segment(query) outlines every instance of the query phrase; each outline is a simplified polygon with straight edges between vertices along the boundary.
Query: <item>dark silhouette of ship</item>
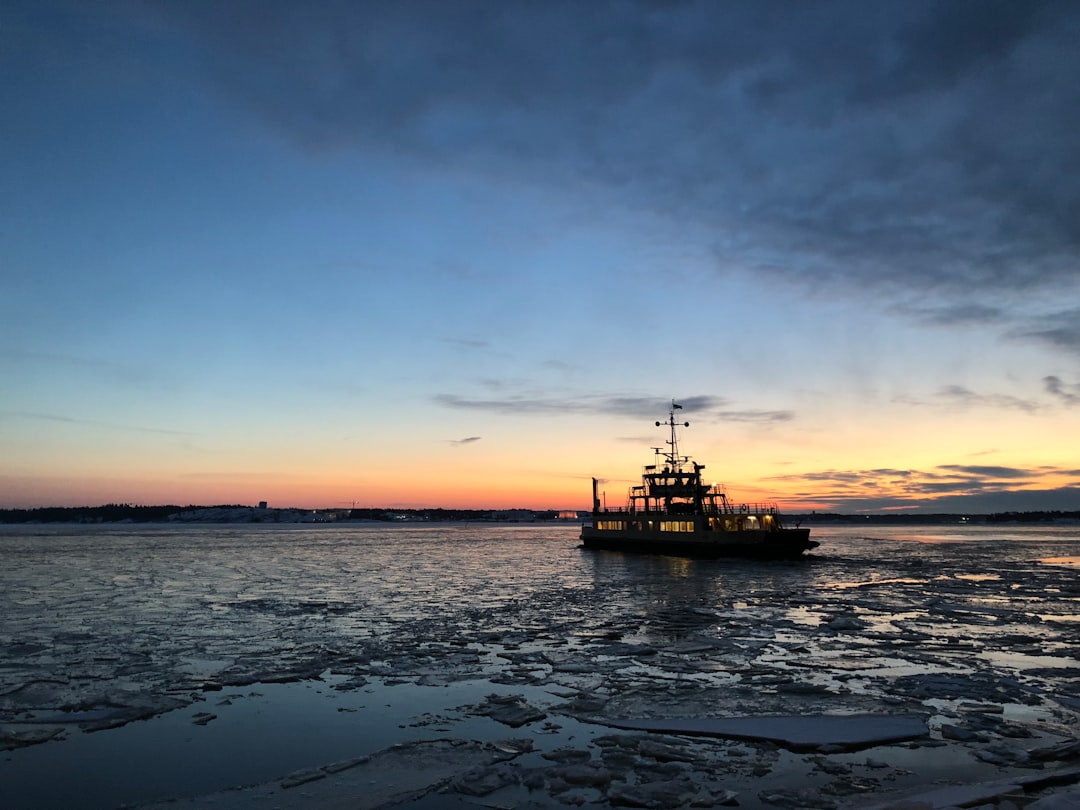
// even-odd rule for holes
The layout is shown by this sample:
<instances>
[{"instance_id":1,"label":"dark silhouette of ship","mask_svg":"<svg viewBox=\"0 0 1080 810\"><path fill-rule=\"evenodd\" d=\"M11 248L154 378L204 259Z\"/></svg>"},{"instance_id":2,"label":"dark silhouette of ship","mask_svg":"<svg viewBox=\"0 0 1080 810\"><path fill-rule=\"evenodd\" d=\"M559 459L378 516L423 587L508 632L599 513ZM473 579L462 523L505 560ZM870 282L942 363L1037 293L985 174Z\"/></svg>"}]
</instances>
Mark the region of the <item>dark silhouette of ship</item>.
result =
<instances>
[{"instance_id":1,"label":"dark silhouette of ship","mask_svg":"<svg viewBox=\"0 0 1080 810\"><path fill-rule=\"evenodd\" d=\"M585 548L706 558L731 557L762 559L796 559L820 544L809 539L809 528L784 528L776 504L734 504L720 486L703 483L701 474L705 467L678 453L677 426L688 427L690 422L676 423L674 411L682 407L673 401L667 422L655 422L671 428L667 451L655 447L656 463L644 467L641 484L631 487L626 507L609 508L600 504L597 479L593 477L593 506L591 518L582 527L581 539Z\"/></svg>"}]
</instances>

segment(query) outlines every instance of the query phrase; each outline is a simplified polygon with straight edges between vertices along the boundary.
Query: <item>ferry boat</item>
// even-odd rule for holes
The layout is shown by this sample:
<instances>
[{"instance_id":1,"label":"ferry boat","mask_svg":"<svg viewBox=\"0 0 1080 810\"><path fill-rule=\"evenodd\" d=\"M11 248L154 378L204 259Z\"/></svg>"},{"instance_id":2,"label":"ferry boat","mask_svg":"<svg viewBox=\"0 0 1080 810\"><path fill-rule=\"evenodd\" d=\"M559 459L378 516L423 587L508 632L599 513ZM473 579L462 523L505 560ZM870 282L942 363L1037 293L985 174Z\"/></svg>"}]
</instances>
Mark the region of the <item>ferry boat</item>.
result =
<instances>
[{"instance_id":1,"label":"ferry boat","mask_svg":"<svg viewBox=\"0 0 1080 810\"><path fill-rule=\"evenodd\" d=\"M592 479L593 506L591 518L582 525L581 539L585 548L706 558L733 557L764 559L796 559L820 544L809 539L809 528L787 528L782 525L780 512L774 503L738 504L730 501L722 486L703 483L702 474L705 466L679 454L677 427L689 427L689 422L677 423L674 412L682 407L672 401L668 421L654 423L671 429L666 448L654 448L655 463L644 467L641 485L631 486L626 507L601 507L596 477Z\"/></svg>"}]
</instances>

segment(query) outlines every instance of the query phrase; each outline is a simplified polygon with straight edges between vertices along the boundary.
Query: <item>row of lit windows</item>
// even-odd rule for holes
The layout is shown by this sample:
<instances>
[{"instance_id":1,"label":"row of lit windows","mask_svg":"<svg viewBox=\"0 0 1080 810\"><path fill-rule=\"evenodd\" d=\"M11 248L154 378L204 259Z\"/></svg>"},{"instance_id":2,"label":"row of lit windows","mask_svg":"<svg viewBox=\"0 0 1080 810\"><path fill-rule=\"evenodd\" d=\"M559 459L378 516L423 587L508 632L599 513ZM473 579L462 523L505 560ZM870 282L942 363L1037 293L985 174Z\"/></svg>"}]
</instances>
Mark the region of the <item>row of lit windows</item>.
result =
<instances>
[{"instance_id":1,"label":"row of lit windows","mask_svg":"<svg viewBox=\"0 0 1080 810\"><path fill-rule=\"evenodd\" d=\"M693 532L695 528L694 521L684 521L665 520L660 522L660 530L666 532Z\"/></svg>"},{"instance_id":2,"label":"row of lit windows","mask_svg":"<svg viewBox=\"0 0 1080 810\"><path fill-rule=\"evenodd\" d=\"M716 518L709 518L709 529L718 530L722 527L724 531L732 531L755 530L759 528L759 523L755 515L746 518L728 519L721 520ZM654 521L643 522L641 521L631 522L629 526L625 520L598 520L595 527L601 531L624 531L630 528L639 531L652 530L655 525ZM695 532L695 521L688 520L663 520L659 522L660 532ZM766 530L772 527L772 516L765 515L764 520Z\"/></svg>"},{"instance_id":3,"label":"row of lit windows","mask_svg":"<svg viewBox=\"0 0 1080 810\"><path fill-rule=\"evenodd\" d=\"M661 532L695 532L695 523L691 520L663 520L658 523ZM596 526L599 531L622 531L627 528L627 524L620 520L598 520ZM633 527L642 532L645 528L643 523L638 522ZM649 520L649 529L653 526L653 522Z\"/></svg>"},{"instance_id":4,"label":"row of lit windows","mask_svg":"<svg viewBox=\"0 0 1080 810\"><path fill-rule=\"evenodd\" d=\"M612 520L599 520L597 523L597 528L602 531L620 531L624 529L625 525L622 521Z\"/></svg>"}]
</instances>

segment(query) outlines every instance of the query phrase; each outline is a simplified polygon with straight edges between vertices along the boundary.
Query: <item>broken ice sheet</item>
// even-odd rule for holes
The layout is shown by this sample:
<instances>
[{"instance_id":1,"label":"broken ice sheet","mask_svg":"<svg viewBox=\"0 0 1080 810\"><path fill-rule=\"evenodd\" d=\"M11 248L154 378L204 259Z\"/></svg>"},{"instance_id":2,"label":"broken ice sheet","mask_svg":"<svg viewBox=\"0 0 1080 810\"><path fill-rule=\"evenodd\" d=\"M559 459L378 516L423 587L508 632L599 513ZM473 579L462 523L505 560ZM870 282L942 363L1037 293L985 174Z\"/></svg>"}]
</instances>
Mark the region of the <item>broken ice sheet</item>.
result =
<instances>
[{"instance_id":1,"label":"broken ice sheet","mask_svg":"<svg viewBox=\"0 0 1080 810\"><path fill-rule=\"evenodd\" d=\"M909 715L817 715L777 716L764 715L749 717L667 718L607 720L608 724L618 728L686 735L725 738L775 743L797 751L849 751L892 743L918 739L927 735L929 730L924 717Z\"/></svg>"},{"instance_id":2,"label":"broken ice sheet","mask_svg":"<svg viewBox=\"0 0 1080 810\"><path fill-rule=\"evenodd\" d=\"M518 693L548 717L533 723L573 726L570 716L617 717L644 706L640 716L745 716L837 711L932 713L931 734L973 768L993 768L972 753L1016 740L1032 750L1067 743L1077 715L1075 567L1039 561L1076 556L1078 536L984 528L956 530L927 543L878 529L874 538L849 530L822 529L824 545L805 565L699 561L582 553L571 529L471 527L157 527L4 530L0 548L0 725L31 730L33 717L88 711L137 711L182 702L183 735L227 735L233 717L257 703L295 731L310 719L293 711L288 695L308 691L322 701L355 700L348 711L331 714L357 721L397 688L435 697L385 724L388 740L425 730L409 723L428 714L470 730L506 727L489 717L463 718L461 707L482 702L486 693ZM111 737L173 722L170 714L87 737L69 723L65 736L14 751L0 769L5 785L34 757L89 741L97 751L109 748ZM983 722L954 704L963 699L1002 706L1003 723ZM220 710L211 699L257 681L265 699L246 695ZM985 741L940 740L943 722L986 736ZM197 711L219 716L204 727L190 723ZM1032 732L1032 738L1013 737L1018 726Z\"/></svg>"},{"instance_id":3,"label":"broken ice sheet","mask_svg":"<svg viewBox=\"0 0 1080 810\"><path fill-rule=\"evenodd\" d=\"M492 694L487 696L484 702L471 708L472 713L489 717L514 729L547 718L546 712L530 704L520 695L504 695Z\"/></svg>"}]
</instances>

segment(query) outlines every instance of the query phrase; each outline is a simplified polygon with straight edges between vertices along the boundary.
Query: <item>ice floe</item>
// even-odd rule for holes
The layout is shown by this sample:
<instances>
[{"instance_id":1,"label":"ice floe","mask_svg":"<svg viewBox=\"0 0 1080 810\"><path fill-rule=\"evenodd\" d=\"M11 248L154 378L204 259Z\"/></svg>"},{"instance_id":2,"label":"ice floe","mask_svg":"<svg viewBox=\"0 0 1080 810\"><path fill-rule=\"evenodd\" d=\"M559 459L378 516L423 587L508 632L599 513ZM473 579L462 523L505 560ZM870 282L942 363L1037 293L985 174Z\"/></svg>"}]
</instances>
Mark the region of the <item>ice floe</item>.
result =
<instances>
[{"instance_id":1,"label":"ice floe","mask_svg":"<svg viewBox=\"0 0 1080 810\"><path fill-rule=\"evenodd\" d=\"M287 714L243 714L257 689L287 696L316 683L358 735L323 764L304 762L257 787L203 792L225 807L271 799L282 807L314 806L335 787L358 806L473 798L520 806L701 806L857 808L931 795L930 802L987 793L989 806L1010 801L998 788L1017 785L1027 803L1068 796L1080 745L1080 674L1075 567L1046 561L1075 557L1080 534L931 543L839 534L812 559L796 564L754 564L583 554L568 530L215 527L84 529L0 538L0 746L0 781L27 790L31 758L45 770L81 734L122 735L146 722L219 746L240 714L266 733ZM390 702L415 708L388 721L374 709ZM374 744L376 734L399 735L401 747ZM101 806L154 801L133 793ZM366 788L353 790L337 780L362 777ZM388 775L417 770L391 785Z\"/></svg>"},{"instance_id":2,"label":"ice floe","mask_svg":"<svg viewBox=\"0 0 1080 810\"><path fill-rule=\"evenodd\" d=\"M852 750L917 739L929 734L925 717L910 715L799 715L787 716L680 718L630 720L606 720L607 724L617 728L678 734L770 742L798 751L811 751L827 749L832 752Z\"/></svg>"}]
</instances>

